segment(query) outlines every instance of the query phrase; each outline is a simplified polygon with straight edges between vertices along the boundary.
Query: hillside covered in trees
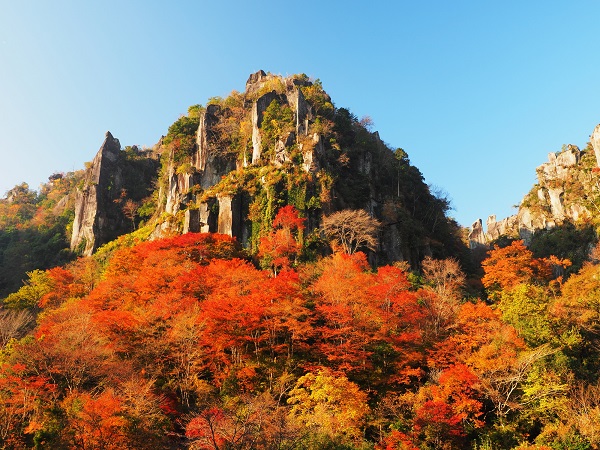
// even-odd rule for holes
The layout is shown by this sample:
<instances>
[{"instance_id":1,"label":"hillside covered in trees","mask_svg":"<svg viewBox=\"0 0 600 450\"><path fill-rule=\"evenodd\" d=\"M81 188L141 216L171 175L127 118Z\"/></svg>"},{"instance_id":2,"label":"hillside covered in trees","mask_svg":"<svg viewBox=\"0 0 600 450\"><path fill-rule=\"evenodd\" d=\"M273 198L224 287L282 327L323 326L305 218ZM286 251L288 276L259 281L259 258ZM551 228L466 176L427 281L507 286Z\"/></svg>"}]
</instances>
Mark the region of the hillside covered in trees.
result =
<instances>
[{"instance_id":1,"label":"hillside covered in trees","mask_svg":"<svg viewBox=\"0 0 600 450\"><path fill-rule=\"evenodd\" d=\"M209 100L206 106L195 105L172 125L154 149L124 148L110 133L85 171L53 175L38 193L25 184L14 187L0 203L0 448L14 449L518 449L600 449L599 325L600 251L596 246L598 225L592 211L528 233L525 243L516 233L499 234L468 251L466 234L448 215L449 199L430 188L402 148L392 149L381 140L368 118L358 119L347 109L336 107L319 82L300 75L285 78L258 71L249 78L245 92ZM561 178L561 192L568 192L569 212L577 201L573 185L595 198L590 152L576 156L586 163ZM546 225L557 205L543 190L558 189L554 179L533 189L523 207L542 212Z\"/></svg>"},{"instance_id":2,"label":"hillside covered in trees","mask_svg":"<svg viewBox=\"0 0 600 450\"><path fill-rule=\"evenodd\" d=\"M483 264L490 301L463 297L464 276L455 260L424 259L420 275L407 271L407 265L383 266L373 271L362 253L337 252L318 261L291 267L284 262L278 273L255 267L233 239L225 235L187 233L77 260L66 266L36 273L23 288L8 297L0 323L4 347L0 369L0 437L5 448L380 448L598 448L598 311L596 305L600 267L593 260L565 282L552 274L570 262L553 258L536 258L519 241L493 251ZM35 313L38 319L32 332L24 333ZM279 230L294 233L283 220Z\"/></svg>"}]
</instances>

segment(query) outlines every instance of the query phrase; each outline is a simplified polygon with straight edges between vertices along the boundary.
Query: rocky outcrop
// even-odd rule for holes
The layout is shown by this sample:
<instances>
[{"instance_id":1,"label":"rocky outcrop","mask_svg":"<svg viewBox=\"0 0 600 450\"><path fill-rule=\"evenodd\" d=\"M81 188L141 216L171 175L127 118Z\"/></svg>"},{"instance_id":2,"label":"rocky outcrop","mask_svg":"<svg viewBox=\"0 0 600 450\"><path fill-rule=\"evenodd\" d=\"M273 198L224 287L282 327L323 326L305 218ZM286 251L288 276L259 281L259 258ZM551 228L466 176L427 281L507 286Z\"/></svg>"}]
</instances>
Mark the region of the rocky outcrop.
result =
<instances>
[{"instance_id":1,"label":"rocky outcrop","mask_svg":"<svg viewBox=\"0 0 600 450\"><path fill-rule=\"evenodd\" d=\"M222 108L218 105L212 104L207 106L206 110L201 113L198 130L197 129L196 138L197 150L192 158L191 163L198 171L204 172L209 164L210 158L214 159L215 153L213 148L214 144L212 141L211 136L213 133L213 128L219 121L219 114ZM210 186L210 178L204 183Z\"/></svg>"},{"instance_id":2,"label":"rocky outcrop","mask_svg":"<svg viewBox=\"0 0 600 450\"><path fill-rule=\"evenodd\" d=\"M234 93L226 99L213 101L205 108L195 106L169 128L169 133L160 140L152 154L129 147L121 151L119 141L109 133L86 173L83 187L78 191L71 247L82 254L89 255L101 245L137 228L135 215L142 210L154 228L151 239L175 233L202 232L219 232L235 237L254 253L263 235L271 230L276 213L284 205L295 205L305 219L304 236L312 253L326 251L318 233L324 215L344 209L363 209L383 223L379 249L370 255L370 260L386 264L404 258L416 267L424 255L453 256L445 253L444 245L455 248L456 233L446 218L440 203L430 193L420 173L406 158L401 169L391 150L379 137L378 133L372 133L346 109L336 110L319 83L312 83L305 74L286 78L259 71L249 76L244 93ZM265 113L272 104L272 114L266 127ZM158 154L162 165L158 176Z\"/></svg>"},{"instance_id":3,"label":"rocky outcrop","mask_svg":"<svg viewBox=\"0 0 600 450\"><path fill-rule=\"evenodd\" d=\"M470 243L487 244L503 235L523 239L527 245L538 230L551 229L566 222L577 222L591 218L593 213L589 210L590 200L600 195L595 173L591 170L593 166L597 166L600 156L600 124L591 135L590 141L594 154L587 150L583 151L574 145L566 145L561 152L549 153L547 162L536 168L538 182L521 203L517 214L496 223L495 216L490 216L487 222L487 232L482 233L482 229L474 224L471 228L469 235Z\"/></svg>"},{"instance_id":4,"label":"rocky outcrop","mask_svg":"<svg viewBox=\"0 0 600 450\"><path fill-rule=\"evenodd\" d=\"M310 106L307 102L301 90L296 84L292 83L288 88L286 92L286 98L288 103L294 112L296 125L296 135L299 136L308 134L308 127L309 121L313 119L312 111Z\"/></svg>"},{"instance_id":5,"label":"rocky outcrop","mask_svg":"<svg viewBox=\"0 0 600 450\"><path fill-rule=\"evenodd\" d=\"M289 106L292 110L294 114L295 128L295 134L290 141L290 134L287 138L287 142L279 141L276 145L280 148L275 150L281 157L281 146L288 147L295 143L299 136L305 136L308 134L310 121L314 119L311 106L306 100L300 86L310 85L310 82L293 79L289 80L281 80L281 84L285 84L285 94L279 94L274 90L266 93L257 98L252 105L252 112L251 116L252 126L252 144L253 148L252 159L252 164L257 164L260 160L263 152L261 128L264 114L266 110L273 101L277 101L282 106ZM267 81L276 78L271 75L266 75L263 70L251 75L246 84L246 96L250 97L257 94L264 86Z\"/></svg>"},{"instance_id":6,"label":"rocky outcrop","mask_svg":"<svg viewBox=\"0 0 600 450\"><path fill-rule=\"evenodd\" d=\"M590 142L591 144L595 154L596 162L597 167L600 167L600 124L595 127L595 128L591 136L590 137Z\"/></svg>"},{"instance_id":7,"label":"rocky outcrop","mask_svg":"<svg viewBox=\"0 0 600 450\"><path fill-rule=\"evenodd\" d=\"M163 165L152 237L156 238L173 233L200 232L218 232L233 236L255 253L261 236L272 228L272 221L278 209L287 204L295 205L306 219L305 236L313 241L315 246L323 245L317 235L323 216L342 209L363 209L384 222L377 259L382 263L405 259L416 265L427 254L443 255L443 243L455 238L449 227L439 225L446 218L439 202L432 199L419 171L406 160L401 171L392 152L376 132L372 133L347 110L336 110L320 84L312 83L306 75L282 77L259 71L249 76L244 93L234 93L226 99L214 101L203 110L199 107L189 111L189 115L179 119L162 142ZM393 219L384 221L386 204ZM437 230L449 231L443 238L436 234ZM408 171L405 183L397 178ZM268 126L264 115L268 110L270 114Z\"/></svg>"},{"instance_id":8,"label":"rocky outcrop","mask_svg":"<svg viewBox=\"0 0 600 450\"><path fill-rule=\"evenodd\" d=\"M71 249L83 255L91 255L97 248L121 235L132 231L137 219L136 207L153 191L159 166L157 155L151 151L141 150L136 147L128 147L127 151L121 151L119 140L107 132L102 145L85 173L82 187L77 190L75 197L75 214L71 239ZM127 206L131 206L127 214Z\"/></svg>"},{"instance_id":9,"label":"rocky outcrop","mask_svg":"<svg viewBox=\"0 0 600 450\"><path fill-rule=\"evenodd\" d=\"M200 232L217 232L218 228L218 213L216 213L218 206L214 198L206 202L200 203L198 211L199 211L199 216Z\"/></svg>"},{"instance_id":10,"label":"rocky outcrop","mask_svg":"<svg viewBox=\"0 0 600 450\"><path fill-rule=\"evenodd\" d=\"M516 217L512 216L504 219L498 222L495 215L492 215L487 218L486 225L487 231L485 237L485 239L487 242L495 240L504 235L510 234L515 227L516 223Z\"/></svg>"},{"instance_id":11,"label":"rocky outcrop","mask_svg":"<svg viewBox=\"0 0 600 450\"><path fill-rule=\"evenodd\" d=\"M260 70L250 75L247 81L245 90L246 94L251 95L255 95L263 86L266 81L272 78L272 76L266 74L263 70Z\"/></svg>"},{"instance_id":12,"label":"rocky outcrop","mask_svg":"<svg viewBox=\"0 0 600 450\"><path fill-rule=\"evenodd\" d=\"M164 212L173 217L191 205L199 210L197 218L195 213L185 213L182 225L172 220L165 221L157 226L155 237L159 237L167 232L179 232L210 228L209 224L214 220L206 207L202 206L194 191L196 185L205 192L218 184L222 178L240 166L272 164L279 167L290 161L290 149L297 144L303 158L302 166L306 172L315 172L320 169L319 158L324 152L322 138L317 134L308 137L310 123L314 118L311 106L304 97L301 88L312 84L307 80L286 79L266 73L262 70L250 75L246 84L246 90L244 94L250 112L252 151L251 161L247 161L245 152L241 155L232 154L217 138L219 132L217 128L222 120L226 120L229 113L228 109L216 104L211 104L201 113L195 141L197 146L187 162L175 161L174 152L171 153L167 170L167 184L159 196L164 199ZM273 101L292 109L294 116L295 132L291 132L276 141L274 147L269 153L269 161L264 160L263 149L264 145L262 129L264 114ZM218 226L229 234L234 232L235 226ZM221 211L221 204L228 200L215 199L213 203ZM263 93L267 86L278 86L279 91L273 90ZM219 223L224 223L226 215L222 216L226 212L219 212ZM302 143L297 142L300 136L307 137ZM224 205L225 210L229 210L229 205Z\"/></svg>"},{"instance_id":13,"label":"rocky outcrop","mask_svg":"<svg viewBox=\"0 0 600 450\"><path fill-rule=\"evenodd\" d=\"M470 229L469 237L469 247L472 249L476 248L480 246L485 246L487 243L487 241L483 227L482 220L478 218L472 225Z\"/></svg>"},{"instance_id":14,"label":"rocky outcrop","mask_svg":"<svg viewBox=\"0 0 600 450\"><path fill-rule=\"evenodd\" d=\"M115 219L114 208L114 201L121 191L122 185L121 171L118 163L120 150L121 150L119 141L107 132L103 143L90 166L86 171L83 188L77 191L75 203L75 216L71 241L71 249L79 252L84 255L91 255L94 250L115 237L109 232ZM121 224L116 224L119 229Z\"/></svg>"},{"instance_id":15,"label":"rocky outcrop","mask_svg":"<svg viewBox=\"0 0 600 450\"><path fill-rule=\"evenodd\" d=\"M241 196L237 195L217 195L218 207L219 207L217 232L220 233L235 237L241 241L243 233L242 230L242 225L243 221L241 203Z\"/></svg>"}]
</instances>

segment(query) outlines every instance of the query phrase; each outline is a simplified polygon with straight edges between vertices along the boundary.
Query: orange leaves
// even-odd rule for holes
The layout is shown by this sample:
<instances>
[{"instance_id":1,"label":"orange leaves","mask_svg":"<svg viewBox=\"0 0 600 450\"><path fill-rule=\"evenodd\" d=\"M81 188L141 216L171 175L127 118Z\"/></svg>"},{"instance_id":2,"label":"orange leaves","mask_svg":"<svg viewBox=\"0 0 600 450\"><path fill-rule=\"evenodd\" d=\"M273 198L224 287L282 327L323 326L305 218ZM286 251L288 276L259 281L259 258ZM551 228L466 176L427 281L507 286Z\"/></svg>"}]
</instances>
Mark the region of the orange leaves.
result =
<instances>
[{"instance_id":1,"label":"orange leaves","mask_svg":"<svg viewBox=\"0 0 600 450\"><path fill-rule=\"evenodd\" d=\"M502 418L510 411L519 408L518 389L526 380L530 369L535 362L548 355L545 349L528 351L524 342L513 327L502 322L498 313L482 302L474 304L465 303L459 312L455 332L444 341L439 343L431 353L430 364L434 367L447 369L457 364L465 365L479 379L477 390L493 403L496 414Z\"/></svg>"},{"instance_id":2,"label":"orange leaves","mask_svg":"<svg viewBox=\"0 0 600 450\"><path fill-rule=\"evenodd\" d=\"M226 444L229 439L227 429L232 427L231 419L227 417L223 410L217 407L212 407L205 410L200 414L192 419L188 424L186 428L186 437L190 439L194 442L194 447L200 449L219 449Z\"/></svg>"},{"instance_id":3,"label":"orange leaves","mask_svg":"<svg viewBox=\"0 0 600 450\"><path fill-rule=\"evenodd\" d=\"M63 402L63 406L67 414L67 418L72 434L72 446L82 448L101 448L109 450L127 449L125 427L129 424L123 416L122 400L111 390L106 390L96 397L92 397L89 393L75 393L67 397Z\"/></svg>"},{"instance_id":4,"label":"orange leaves","mask_svg":"<svg viewBox=\"0 0 600 450\"><path fill-rule=\"evenodd\" d=\"M56 386L50 383L48 379L42 376L29 374L25 365L21 364L3 364L0 368L0 444L19 440L19 431L22 427L26 427L27 432L33 432L39 428L43 418L41 405L45 401L49 401L54 395Z\"/></svg>"},{"instance_id":5,"label":"orange leaves","mask_svg":"<svg viewBox=\"0 0 600 450\"><path fill-rule=\"evenodd\" d=\"M320 338L317 345L332 366L341 371L370 371L373 367L375 354L385 367L387 381L394 380L400 382L408 381L408 376L419 374L419 370L409 369L422 357L412 350L420 343L420 323L422 316L415 294L408 290L409 284L404 273L396 268L383 268L376 274L367 271L368 266L364 254L358 253L352 255L337 253L325 262L322 275L313 284L316 318L318 325L316 329ZM393 366L395 374L389 373Z\"/></svg>"},{"instance_id":6,"label":"orange leaves","mask_svg":"<svg viewBox=\"0 0 600 450\"><path fill-rule=\"evenodd\" d=\"M329 361L342 370L351 370L366 364L370 353L367 348L368 344L375 339L376 334L381 325L381 316L376 313L376 304L372 302L368 290L372 275L365 272L366 264L364 257L350 256L345 254L337 253L326 262L322 275L313 285L316 301L315 309L322 325L317 328L318 333L321 337L319 347Z\"/></svg>"},{"instance_id":7,"label":"orange leaves","mask_svg":"<svg viewBox=\"0 0 600 450\"><path fill-rule=\"evenodd\" d=\"M526 348L523 340L518 337L514 328L503 323L500 319L499 313L482 302L472 303L468 302L461 305L457 318L455 332L445 340L439 343L432 352L430 363L436 367L447 367L455 362L459 362L485 370L487 366L492 366L498 362L494 358L510 358L515 356L517 351Z\"/></svg>"},{"instance_id":8,"label":"orange leaves","mask_svg":"<svg viewBox=\"0 0 600 450\"><path fill-rule=\"evenodd\" d=\"M298 272L282 263L275 278L246 259L235 258L237 251L230 237L191 234L115 251L102 281L98 281L99 268L79 262L66 268L42 272L52 291L44 293L44 310L34 337L13 344L6 352L9 364L0 368L0 406L0 429L23 425L15 435L48 431L47 415L65 426L52 444L84 448L164 448L168 431L180 432L186 425L186 443L196 448L312 446L316 449L324 438L341 443L361 442L365 435L382 434L378 448L465 448L467 439L489 420L508 417L518 408L533 364L545 355L530 353L513 328L502 321L498 311L481 302L460 304L462 276L455 261L426 261L423 287L416 289L399 267L382 267L372 271L363 253L336 254ZM523 267L520 277L546 277L548 268L517 243L510 252L492 254L495 262L487 273L494 283L512 283L503 260L512 258ZM571 297L561 308L574 311L583 301L596 302L595 272L585 273L578 283L566 282L563 290ZM292 209L281 208L272 238L278 240L287 229L293 242L302 223ZM592 328L595 315L586 320Z\"/></svg>"},{"instance_id":9,"label":"orange leaves","mask_svg":"<svg viewBox=\"0 0 600 450\"><path fill-rule=\"evenodd\" d=\"M553 266L567 267L572 264L567 260L561 260L555 257L545 258L534 258L532 252L525 247L524 243L521 241L513 241L509 246L502 248L496 248L490 252L488 258L482 262L482 264L485 274L482 279L482 282L486 288L491 290L506 289L510 289L521 283L527 282L546 283L552 279L553 275Z\"/></svg>"},{"instance_id":10,"label":"orange leaves","mask_svg":"<svg viewBox=\"0 0 600 450\"><path fill-rule=\"evenodd\" d=\"M302 248L297 235L304 229L304 219L300 218L296 209L292 206L288 205L279 210L274 220L273 225L274 229L268 235L264 236L260 239L258 256L265 263L272 268L275 275L282 268L288 268Z\"/></svg>"},{"instance_id":11,"label":"orange leaves","mask_svg":"<svg viewBox=\"0 0 600 450\"><path fill-rule=\"evenodd\" d=\"M304 219L300 217L298 212L295 207L291 205L287 205L279 209L273 223L274 228L278 228L287 229L291 231L298 231L304 229Z\"/></svg>"},{"instance_id":12,"label":"orange leaves","mask_svg":"<svg viewBox=\"0 0 600 450\"><path fill-rule=\"evenodd\" d=\"M397 430L392 430L383 440L383 441L376 446L376 450L419 450L419 448L415 445L410 437L404 433Z\"/></svg>"}]
</instances>

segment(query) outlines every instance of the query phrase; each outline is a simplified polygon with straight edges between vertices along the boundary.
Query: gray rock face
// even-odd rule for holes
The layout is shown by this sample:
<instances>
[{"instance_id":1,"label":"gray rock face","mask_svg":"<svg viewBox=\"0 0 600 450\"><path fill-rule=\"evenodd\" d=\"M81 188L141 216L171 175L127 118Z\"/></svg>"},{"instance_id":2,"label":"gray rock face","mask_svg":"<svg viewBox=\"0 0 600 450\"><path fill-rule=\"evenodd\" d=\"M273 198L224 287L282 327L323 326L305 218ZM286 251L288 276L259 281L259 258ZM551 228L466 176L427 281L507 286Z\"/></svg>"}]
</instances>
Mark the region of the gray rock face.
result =
<instances>
[{"instance_id":1,"label":"gray rock face","mask_svg":"<svg viewBox=\"0 0 600 450\"><path fill-rule=\"evenodd\" d=\"M122 184L120 168L117 163L119 157L120 147L119 141L112 136L110 132L107 132L105 139L90 167L86 170L84 186L77 193L75 203L75 216L71 241L71 250L78 250L84 255L90 255L101 245L108 242L110 234L106 235L108 229L115 217L111 212L115 200L120 191Z\"/></svg>"},{"instance_id":2,"label":"gray rock face","mask_svg":"<svg viewBox=\"0 0 600 450\"><path fill-rule=\"evenodd\" d=\"M565 151L558 154L554 153L549 153L548 156L549 162L543 164L536 169L539 178L540 176L547 180L564 179L570 168L578 165L581 157L581 153L578 147L570 144Z\"/></svg>"},{"instance_id":3,"label":"gray rock face","mask_svg":"<svg viewBox=\"0 0 600 450\"><path fill-rule=\"evenodd\" d=\"M264 113L273 100L279 100L279 96L274 90L257 99L253 104L252 109L252 141L253 145L252 164L256 164L260 160L262 151L262 142L260 130L262 123Z\"/></svg>"},{"instance_id":4,"label":"gray rock face","mask_svg":"<svg viewBox=\"0 0 600 450\"><path fill-rule=\"evenodd\" d=\"M555 221L542 214L536 214L529 208L521 208L516 216L516 235L523 240L526 245L529 245L533 236L536 231L544 229L549 229L555 226Z\"/></svg>"},{"instance_id":5,"label":"gray rock face","mask_svg":"<svg viewBox=\"0 0 600 450\"><path fill-rule=\"evenodd\" d=\"M196 232L194 233L200 232L201 227L199 210L195 209L189 209L185 211L185 215L183 231L184 235L185 233Z\"/></svg>"},{"instance_id":6,"label":"gray rock face","mask_svg":"<svg viewBox=\"0 0 600 450\"><path fill-rule=\"evenodd\" d=\"M222 195L217 195L217 199L219 207L218 222L218 227L217 232L238 238L241 242L243 232L242 231L242 224L243 220L242 215L241 200L240 196Z\"/></svg>"},{"instance_id":7,"label":"gray rock face","mask_svg":"<svg viewBox=\"0 0 600 450\"><path fill-rule=\"evenodd\" d=\"M269 77L263 70L260 70L250 75L246 83L246 93L253 94L261 88L263 84Z\"/></svg>"},{"instance_id":8,"label":"gray rock face","mask_svg":"<svg viewBox=\"0 0 600 450\"><path fill-rule=\"evenodd\" d=\"M134 229L135 216L126 215L125 206L129 200L138 205L153 191L159 165L157 154L151 151L141 150L134 146L121 152L119 140L107 132L104 142L84 175L83 185L75 195L75 215L71 240L71 249L83 255L91 255L97 248Z\"/></svg>"},{"instance_id":9,"label":"gray rock face","mask_svg":"<svg viewBox=\"0 0 600 450\"><path fill-rule=\"evenodd\" d=\"M486 222L487 230L486 236L486 240L494 240L501 236L504 231L502 226L496 221L496 215L492 215L488 217Z\"/></svg>"},{"instance_id":10,"label":"gray rock face","mask_svg":"<svg viewBox=\"0 0 600 450\"><path fill-rule=\"evenodd\" d=\"M217 232L218 226L218 214L215 213L216 199L211 199L207 202L200 203L199 208L199 214L200 232Z\"/></svg>"},{"instance_id":11,"label":"gray rock face","mask_svg":"<svg viewBox=\"0 0 600 450\"><path fill-rule=\"evenodd\" d=\"M251 86L259 82L264 78L266 77L266 74L262 69L250 75L246 83L246 87L247 89Z\"/></svg>"},{"instance_id":12,"label":"gray rock face","mask_svg":"<svg viewBox=\"0 0 600 450\"><path fill-rule=\"evenodd\" d=\"M198 170L203 172L206 168L208 159L211 155L210 141L209 134L211 130L219 121L218 115L221 109L218 105L211 104L207 106L206 110L200 115L200 122L196 138L197 150L192 159L191 164Z\"/></svg>"},{"instance_id":13,"label":"gray rock face","mask_svg":"<svg viewBox=\"0 0 600 450\"><path fill-rule=\"evenodd\" d=\"M285 140L278 140L276 144L275 151L275 157L274 164L279 167L290 160L289 155L288 149L293 145L296 139L294 132L288 134Z\"/></svg>"},{"instance_id":14,"label":"gray rock face","mask_svg":"<svg viewBox=\"0 0 600 450\"><path fill-rule=\"evenodd\" d=\"M295 126L296 132L293 136L294 140L290 140L290 135L287 136L286 141L282 140L276 144L276 161L281 164L283 161L281 157L284 149L283 147L288 147L294 144L295 140L300 136L308 134L309 123L313 118L313 113L300 88L296 83L292 82L286 84L286 90L285 95L280 95L275 91L268 92L257 99L252 106L252 141L253 147L252 164L256 164L260 161L262 153L262 146L261 129L264 113L269 106L273 101L277 101L281 105L286 105L290 107L294 113ZM261 83L266 79L263 75L252 74L248 82L246 96L257 89L257 85L262 85Z\"/></svg>"},{"instance_id":15,"label":"gray rock face","mask_svg":"<svg viewBox=\"0 0 600 450\"><path fill-rule=\"evenodd\" d=\"M483 228L482 220L479 219L473 223L470 229L468 237L469 242L469 246L472 250L480 246L486 246L487 242Z\"/></svg>"},{"instance_id":16,"label":"gray rock face","mask_svg":"<svg viewBox=\"0 0 600 450\"><path fill-rule=\"evenodd\" d=\"M312 144L305 148L303 144L300 144L303 157L303 164L302 164L304 171L309 172L316 173L320 169L319 160L320 155L324 154L324 145L320 135L314 132L312 139Z\"/></svg>"},{"instance_id":17,"label":"gray rock face","mask_svg":"<svg viewBox=\"0 0 600 450\"><path fill-rule=\"evenodd\" d=\"M210 188L219 182L222 176L235 169L235 157L218 148L217 144L213 142L214 128L218 123L222 114L221 106L215 105L209 105L201 116L196 140L197 146L197 150L191 162L192 166L196 169L198 176L193 179L194 184L198 183L204 189Z\"/></svg>"},{"instance_id":18,"label":"gray rock face","mask_svg":"<svg viewBox=\"0 0 600 450\"><path fill-rule=\"evenodd\" d=\"M594 150L595 155L598 168L599 166L600 168L600 124L595 127L595 128L591 136L590 137L590 143L591 143Z\"/></svg>"},{"instance_id":19,"label":"gray rock face","mask_svg":"<svg viewBox=\"0 0 600 450\"><path fill-rule=\"evenodd\" d=\"M292 84L291 88L286 91L286 98L288 103L294 112L296 123L296 135L298 136L308 134L308 122L313 119L312 111L301 90L294 84Z\"/></svg>"},{"instance_id":20,"label":"gray rock face","mask_svg":"<svg viewBox=\"0 0 600 450\"><path fill-rule=\"evenodd\" d=\"M562 197L564 193L564 188L560 187L558 188L548 188L547 192L548 192L550 203L552 217L561 221L565 219L565 212L563 204Z\"/></svg>"}]
</instances>

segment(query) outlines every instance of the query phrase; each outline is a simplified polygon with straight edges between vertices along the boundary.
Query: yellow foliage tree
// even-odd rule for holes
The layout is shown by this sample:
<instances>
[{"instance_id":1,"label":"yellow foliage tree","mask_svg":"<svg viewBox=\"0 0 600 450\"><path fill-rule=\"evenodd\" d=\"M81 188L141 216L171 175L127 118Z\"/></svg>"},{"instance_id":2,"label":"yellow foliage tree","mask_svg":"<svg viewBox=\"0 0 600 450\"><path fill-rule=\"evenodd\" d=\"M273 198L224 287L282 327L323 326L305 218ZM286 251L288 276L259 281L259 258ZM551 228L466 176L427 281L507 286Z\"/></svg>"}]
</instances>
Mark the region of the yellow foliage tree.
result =
<instances>
[{"instance_id":1,"label":"yellow foliage tree","mask_svg":"<svg viewBox=\"0 0 600 450\"><path fill-rule=\"evenodd\" d=\"M289 418L296 423L332 437L341 436L353 439L361 437L361 427L369 410L367 403L367 394L359 389L357 385L343 376L337 377L326 371L320 371L316 374L310 372L298 379L295 388L291 391L288 403L292 405Z\"/></svg>"}]
</instances>

